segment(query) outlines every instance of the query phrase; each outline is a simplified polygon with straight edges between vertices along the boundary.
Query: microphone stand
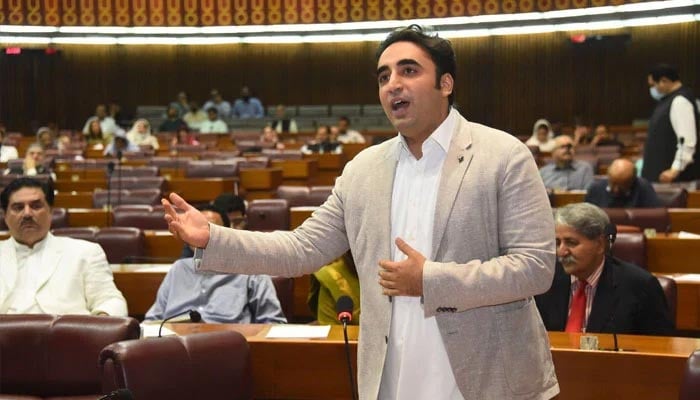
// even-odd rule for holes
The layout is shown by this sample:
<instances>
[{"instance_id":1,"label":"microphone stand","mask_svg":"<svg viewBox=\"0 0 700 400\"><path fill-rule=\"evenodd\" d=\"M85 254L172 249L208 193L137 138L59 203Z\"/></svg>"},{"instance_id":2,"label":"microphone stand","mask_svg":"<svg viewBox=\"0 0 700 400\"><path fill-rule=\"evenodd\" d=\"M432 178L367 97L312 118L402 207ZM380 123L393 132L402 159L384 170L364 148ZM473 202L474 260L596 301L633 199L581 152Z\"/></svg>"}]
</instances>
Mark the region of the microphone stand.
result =
<instances>
[{"instance_id":1,"label":"microphone stand","mask_svg":"<svg viewBox=\"0 0 700 400\"><path fill-rule=\"evenodd\" d=\"M358 395L356 392L356 388L354 379L354 375L351 361L351 357L349 344L347 331L348 317L342 317L341 320L343 326L344 340L344 344L345 350L350 383L351 389L352 400L358 400Z\"/></svg>"},{"instance_id":2,"label":"microphone stand","mask_svg":"<svg viewBox=\"0 0 700 400\"><path fill-rule=\"evenodd\" d=\"M118 150L116 154L117 158L117 170L118 180L117 191L118 189L117 198L117 205L121 205L121 200L122 178L122 167L121 163L122 155L122 151Z\"/></svg>"},{"instance_id":3,"label":"microphone stand","mask_svg":"<svg viewBox=\"0 0 700 400\"><path fill-rule=\"evenodd\" d=\"M201 321L201 315L198 311L190 309L174 315L170 317L164 319L161 323L159 327L158 336L159 338L162 337L162 329L164 325L166 322L175 318L189 313L189 318L191 322L193 322L197 323Z\"/></svg>"},{"instance_id":4,"label":"microphone stand","mask_svg":"<svg viewBox=\"0 0 700 400\"><path fill-rule=\"evenodd\" d=\"M115 166L114 162L109 161L107 168L108 173L107 188L107 202L106 225L107 227L111 226L111 221L110 214L112 210L111 197L111 181Z\"/></svg>"}]
</instances>

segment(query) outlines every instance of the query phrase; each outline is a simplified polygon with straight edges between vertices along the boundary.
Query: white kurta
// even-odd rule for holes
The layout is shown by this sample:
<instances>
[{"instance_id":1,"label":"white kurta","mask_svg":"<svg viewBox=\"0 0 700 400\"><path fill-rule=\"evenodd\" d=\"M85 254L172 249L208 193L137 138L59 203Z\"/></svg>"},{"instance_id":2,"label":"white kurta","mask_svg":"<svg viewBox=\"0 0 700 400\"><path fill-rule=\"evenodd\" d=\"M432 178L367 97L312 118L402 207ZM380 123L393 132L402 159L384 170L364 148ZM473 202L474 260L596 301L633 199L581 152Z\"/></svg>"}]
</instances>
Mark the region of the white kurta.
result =
<instances>
[{"instance_id":1,"label":"white kurta","mask_svg":"<svg viewBox=\"0 0 700 400\"><path fill-rule=\"evenodd\" d=\"M463 398L457 386L435 317L425 318L421 298L401 296L392 299L392 318L386 358L381 382L379 400L429 399L459 400ZM428 259L432 253L435 210L442 168L452 136L456 119L456 111L452 110L448 117L422 145L423 156L419 161L410 153L402 137L393 189L391 214L392 242L399 236ZM405 255L393 244L393 261L405 260Z\"/></svg>"},{"instance_id":2,"label":"white kurta","mask_svg":"<svg viewBox=\"0 0 700 400\"><path fill-rule=\"evenodd\" d=\"M18 270L16 284L10 296L10 306L8 310L8 314L24 314L43 313L36 300L36 295L39 288L39 283L40 271L42 267L42 256L46 243L46 237L36 244L31 248L15 241L14 238L9 238L15 247Z\"/></svg>"}]
</instances>

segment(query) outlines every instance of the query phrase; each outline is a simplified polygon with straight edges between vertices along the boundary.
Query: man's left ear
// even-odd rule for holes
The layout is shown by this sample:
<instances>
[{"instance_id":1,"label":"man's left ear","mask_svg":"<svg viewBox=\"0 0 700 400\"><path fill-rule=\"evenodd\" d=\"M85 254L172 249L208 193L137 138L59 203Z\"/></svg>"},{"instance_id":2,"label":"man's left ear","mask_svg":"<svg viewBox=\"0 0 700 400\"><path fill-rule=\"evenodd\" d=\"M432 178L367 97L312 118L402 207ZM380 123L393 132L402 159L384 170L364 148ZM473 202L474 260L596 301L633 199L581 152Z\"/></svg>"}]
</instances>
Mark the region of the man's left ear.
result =
<instances>
[{"instance_id":1,"label":"man's left ear","mask_svg":"<svg viewBox=\"0 0 700 400\"><path fill-rule=\"evenodd\" d=\"M453 91L454 84L454 80L451 74L447 73L446 73L441 76L440 81L440 88L441 92L445 95L450 95Z\"/></svg>"}]
</instances>

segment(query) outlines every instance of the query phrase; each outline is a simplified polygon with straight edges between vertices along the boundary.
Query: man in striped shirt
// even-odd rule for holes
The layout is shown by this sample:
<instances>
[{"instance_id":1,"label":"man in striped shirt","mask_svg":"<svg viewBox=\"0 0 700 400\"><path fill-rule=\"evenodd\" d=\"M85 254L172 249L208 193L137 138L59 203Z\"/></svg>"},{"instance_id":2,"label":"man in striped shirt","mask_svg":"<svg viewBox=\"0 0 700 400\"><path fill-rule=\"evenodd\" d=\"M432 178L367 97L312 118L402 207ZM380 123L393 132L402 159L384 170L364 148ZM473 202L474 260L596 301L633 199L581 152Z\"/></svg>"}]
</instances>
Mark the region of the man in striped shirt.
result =
<instances>
[{"instance_id":1,"label":"man in striped shirt","mask_svg":"<svg viewBox=\"0 0 700 400\"><path fill-rule=\"evenodd\" d=\"M587 203L578 203L559 208L555 214L557 257L558 261L552 286L549 291L536 297L536 302L546 328L551 331L617 333L653 335L672 335L675 327L669 315L667 302L658 280L642 268L615 258L609 253L615 239L615 229L605 212L597 206Z\"/></svg>"}]
</instances>

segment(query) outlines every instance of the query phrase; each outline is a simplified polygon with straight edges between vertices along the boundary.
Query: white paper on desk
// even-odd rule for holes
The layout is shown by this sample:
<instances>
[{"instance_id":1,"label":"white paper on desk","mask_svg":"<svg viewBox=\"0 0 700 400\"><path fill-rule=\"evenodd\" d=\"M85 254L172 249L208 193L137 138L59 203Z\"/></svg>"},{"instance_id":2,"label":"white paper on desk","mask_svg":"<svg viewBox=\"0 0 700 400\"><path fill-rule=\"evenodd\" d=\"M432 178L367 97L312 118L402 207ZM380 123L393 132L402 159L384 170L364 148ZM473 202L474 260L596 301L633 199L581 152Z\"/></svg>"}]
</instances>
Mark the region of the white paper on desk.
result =
<instances>
[{"instance_id":1,"label":"white paper on desk","mask_svg":"<svg viewBox=\"0 0 700 400\"><path fill-rule=\"evenodd\" d=\"M141 337L143 338L154 337L158 337L160 323L143 323L139 326L141 326ZM168 336L177 335L175 332L163 326L161 333L162 336Z\"/></svg>"},{"instance_id":2,"label":"white paper on desk","mask_svg":"<svg viewBox=\"0 0 700 400\"><path fill-rule=\"evenodd\" d=\"M690 232L683 231L679 232L677 237L680 239L700 239L700 234L691 233L691 232Z\"/></svg>"},{"instance_id":3,"label":"white paper on desk","mask_svg":"<svg viewBox=\"0 0 700 400\"><path fill-rule=\"evenodd\" d=\"M295 338L299 339L303 338L312 339L323 339L327 338L330 331L330 325L305 325L284 324L272 325L265 338Z\"/></svg>"}]
</instances>

